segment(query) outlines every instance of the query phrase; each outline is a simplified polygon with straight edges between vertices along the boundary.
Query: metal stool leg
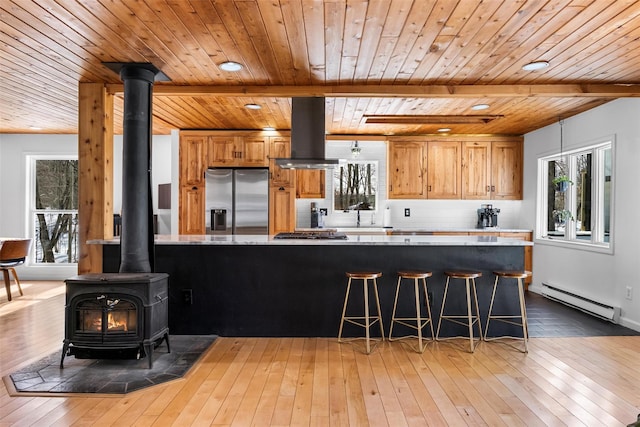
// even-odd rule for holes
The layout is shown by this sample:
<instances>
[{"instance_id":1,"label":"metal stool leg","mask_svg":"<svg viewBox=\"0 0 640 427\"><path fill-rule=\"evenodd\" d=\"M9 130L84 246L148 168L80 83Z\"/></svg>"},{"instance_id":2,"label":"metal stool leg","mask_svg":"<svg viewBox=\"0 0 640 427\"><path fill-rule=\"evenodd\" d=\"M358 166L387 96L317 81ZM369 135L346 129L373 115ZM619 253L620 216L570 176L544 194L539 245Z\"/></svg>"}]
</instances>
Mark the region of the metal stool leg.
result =
<instances>
[{"instance_id":1,"label":"metal stool leg","mask_svg":"<svg viewBox=\"0 0 640 427\"><path fill-rule=\"evenodd\" d=\"M446 303L448 290L450 279L450 277L447 277L445 288L444 292L442 305L440 313L438 325L436 335L436 340L439 340L439 334L443 317L444 310Z\"/></svg>"},{"instance_id":2,"label":"metal stool leg","mask_svg":"<svg viewBox=\"0 0 640 427\"><path fill-rule=\"evenodd\" d=\"M431 335L431 336L432 341L435 337L435 334L434 334L432 317L430 307L430 302L427 290L426 279L423 279L423 287L427 309L427 313L429 318L429 323Z\"/></svg>"},{"instance_id":3,"label":"metal stool leg","mask_svg":"<svg viewBox=\"0 0 640 427\"><path fill-rule=\"evenodd\" d=\"M345 297L342 313L340 325L338 337L338 342L342 342L342 335L345 318L347 303L348 302L352 279L350 278L349 278L346 292Z\"/></svg>"},{"instance_id":4,"label":"metal stool leg","mask_svg":"<svg viewBox=\"0 0 640 427\"><path fill-rule=\"evenodd\" d=\"M522 279L518 277L518 287L520 304L521 318L523 329L523 337L525 353L528 353L528 336L529 338L528 329L528 323L527 318L525 301L524 294Z\"/></svg>"},{"instance_id":5,"label":"metal stool leg","mask_svg":"<svg viewBox=\"0 0 640 427\"><path fill-rule=\"evenodd\" d=\"M368 280L364 278L363 282L364 296L365 325L366 347L366 353L369 354L371 350L370 345L370 325L369 310L368 287Z\"/></svg>"},{"instance_id":6,"label":"metal stool leg","mask_svg":"<svg viewBox=\"0 0 640 427\"><path fill-rule=\"evenodd\" d=\"M402 277L399 276L398 278L396 290L395 295L394 304L393 308L391 321L389 335L389 340L392 340L392 335L393 327L395 322L397 306L398 299L400 286L401 284Z\"/></svg>"},{"instance_id":7,"label":"metal stool leg","mask_svg":"<svg viewBox=\"0 0 640 427\"><path fill-rule=\"evenodd\" d=\"M471 279L472 283L472 286L475 305L476 311L476 319L478 323L480 340L484 339L483 338L479 308L475 279L473 278Z\"/></svg>"},{"instance_id":8,"label":"metal stool leg","mask_svg":"<svg viewBox=\"0 0 640 427\"><path fill-rule=\"evenodd\" d=\"M485 331L484 333L485 341L487 336L489 325L491 318L494 301L497 287L498 280L498 276L496 276L493 287L492 293L489 310L487 320L487 322L485 326Z\"/></svg>"},{"instance_id":9,"label":"metal stool leg","mask_svg":"<svg viewBox=\"0 0 640 427\"><path fill-rule=\"evenodd\" d=\"M376 302L377 312L377 317L380 328L381 335L381 339L384 340L385 335L384 333L382 319L381 314L381 310L378 292L377 281L376 277L373 280L374 290L374 294Z\"/></svg>"}]
</instances>

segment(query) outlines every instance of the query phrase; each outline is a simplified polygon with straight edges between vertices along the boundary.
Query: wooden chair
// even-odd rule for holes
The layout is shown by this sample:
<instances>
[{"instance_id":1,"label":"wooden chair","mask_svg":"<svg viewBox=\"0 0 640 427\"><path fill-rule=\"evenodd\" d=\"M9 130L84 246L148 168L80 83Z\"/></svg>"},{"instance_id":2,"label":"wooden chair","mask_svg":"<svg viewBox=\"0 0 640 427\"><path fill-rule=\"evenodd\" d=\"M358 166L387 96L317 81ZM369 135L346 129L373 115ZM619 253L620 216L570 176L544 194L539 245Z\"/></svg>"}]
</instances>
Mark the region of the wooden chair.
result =
<instances>
[{"instance_id":1,"label":"wooden chair","mask_svg":"<svg viewBox=\"0 0 640 427\"><path fill-rule=\"evenodd\" d=\"M10 239L4 240L0 243L0 268L3 272L6 291L9 302L12 300L10 285L10 279L9 272L11 271L19 290L21 296L24 295L16 272L15 267L24 263L27 255L28 255L31 243L31 239Z\"/></svg>"}]
</instances>

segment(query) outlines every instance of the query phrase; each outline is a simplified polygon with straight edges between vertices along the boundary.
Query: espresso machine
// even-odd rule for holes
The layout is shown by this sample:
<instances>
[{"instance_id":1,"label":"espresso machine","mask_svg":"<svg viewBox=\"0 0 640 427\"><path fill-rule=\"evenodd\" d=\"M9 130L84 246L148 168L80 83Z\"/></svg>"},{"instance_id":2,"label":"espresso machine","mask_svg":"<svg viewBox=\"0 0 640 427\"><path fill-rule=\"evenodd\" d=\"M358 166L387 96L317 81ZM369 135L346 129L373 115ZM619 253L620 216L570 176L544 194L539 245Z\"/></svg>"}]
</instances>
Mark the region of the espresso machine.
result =
<instances>
[{"instance_id":1,"label":"espresso machine","mask_svg":"<svg viewBox=\"0 0 640 427\"><path fill-rule=\"evenodd\" d=\"M480 209L477 209L477 213L478 219L477 224L477 228L481 229L488 228L494 228L498 226L498 214L500 211L500 209L495 208L490 204L483 204Z\"/></svg>"}]
</instances>

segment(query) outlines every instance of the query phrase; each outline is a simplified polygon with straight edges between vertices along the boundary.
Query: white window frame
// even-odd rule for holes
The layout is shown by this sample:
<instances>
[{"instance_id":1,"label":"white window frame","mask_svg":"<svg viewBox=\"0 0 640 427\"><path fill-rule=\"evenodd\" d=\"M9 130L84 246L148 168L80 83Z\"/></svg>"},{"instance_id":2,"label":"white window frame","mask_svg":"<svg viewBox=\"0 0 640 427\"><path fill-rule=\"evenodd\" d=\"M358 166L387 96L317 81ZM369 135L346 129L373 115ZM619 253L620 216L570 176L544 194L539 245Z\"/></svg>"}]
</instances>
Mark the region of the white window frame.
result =
<instances>
[{"instance_id":1,"label":"white window frame","mask_svg":"<svg viewBox=\"0 0 640 427\"><path fill-rule=\"evenodd\" d=\"M544 156L538 159L537 211L536 216L536 243L560 246L612 254L614 246L614 227L613 220L614 216L615 150L615 138L607 137L582 146ZM577 165L576 156L588 153L592 153L591 212L591 240L577 239L575 223L577 205L574 185L570 185L567 191L565 208L571 212L573 218L565 229L565 236L548 236L547 198L549 162L560 159L562 157L568 159L568 175L572 181L576 183ZM604 210L605 184L604 168L605 164L604 154L606 149L611 149L611 164L610 211L609 242L605 241L604 234L605 214Z\"/></svg>"},{"instance_id":2,"label":"white window frame","mask_svg":"<svg viewBox=\"0 0 640 427\"><path fill-rule=\"evenodd\" d=\"M60 269L72 267L77 268L78 263L46 263L38 262L35 258L36 233L34 217L40 210L35 207L36 162L40 160L78 160L77 154L30 154L26 156L27 160L28 179L27 183L28 195L26 199L27 208L25 211L27 216L26 221L28 229L28 234L33 240L31 253L27 259L27 265L31 267L42 268L53 268ZM57 210L49 212L62 213L70 213L78 215L79 209L74 210Z\"/></svg>"}]
</instances>

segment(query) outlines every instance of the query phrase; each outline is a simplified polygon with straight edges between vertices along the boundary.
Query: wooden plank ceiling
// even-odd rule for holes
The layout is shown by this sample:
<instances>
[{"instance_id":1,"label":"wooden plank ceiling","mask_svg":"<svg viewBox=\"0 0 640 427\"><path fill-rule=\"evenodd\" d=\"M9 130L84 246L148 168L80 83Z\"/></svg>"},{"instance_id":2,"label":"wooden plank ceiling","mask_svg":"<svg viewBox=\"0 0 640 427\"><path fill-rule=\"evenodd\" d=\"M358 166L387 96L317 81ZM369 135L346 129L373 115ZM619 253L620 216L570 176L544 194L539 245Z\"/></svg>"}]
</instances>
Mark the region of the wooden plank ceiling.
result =
<instances>
[{"instance_id":1,"label":"wooden plank ceiling","mask_svg":"<svg viewBox=\"0 0 640 427\"><path fill-rule=\"evenodd\" d=\"M0 133L77 133L78 82L105 82L116 95L114 132L122 133L122 100L119 76L104 66L103 62L151 62L172 80L154 85L154 134L166 134L172 129L260 129L266 126L290 129L291 96L327 96L327 131L332 134L430 134L445 126L460 134L523 134L619 97L640 96L640 1L619 0L489 0L355 0L343 1L277 0L5 0L0 3ZM442 118L442 123L418 123L410 117L405 123L366 124L366 116L449 116L490 115L498 118L472 123L450 123L453 119ZM221 71L219 64L225 61L237 61L245 67L237 73ZM539 71L522 71L523 64L539 60L549 61L549 66ZM470 110L475 104L489 104L488 110ZM254 103L263 107L251 111L243 106Z\"/></svg>"}]
</instances>

